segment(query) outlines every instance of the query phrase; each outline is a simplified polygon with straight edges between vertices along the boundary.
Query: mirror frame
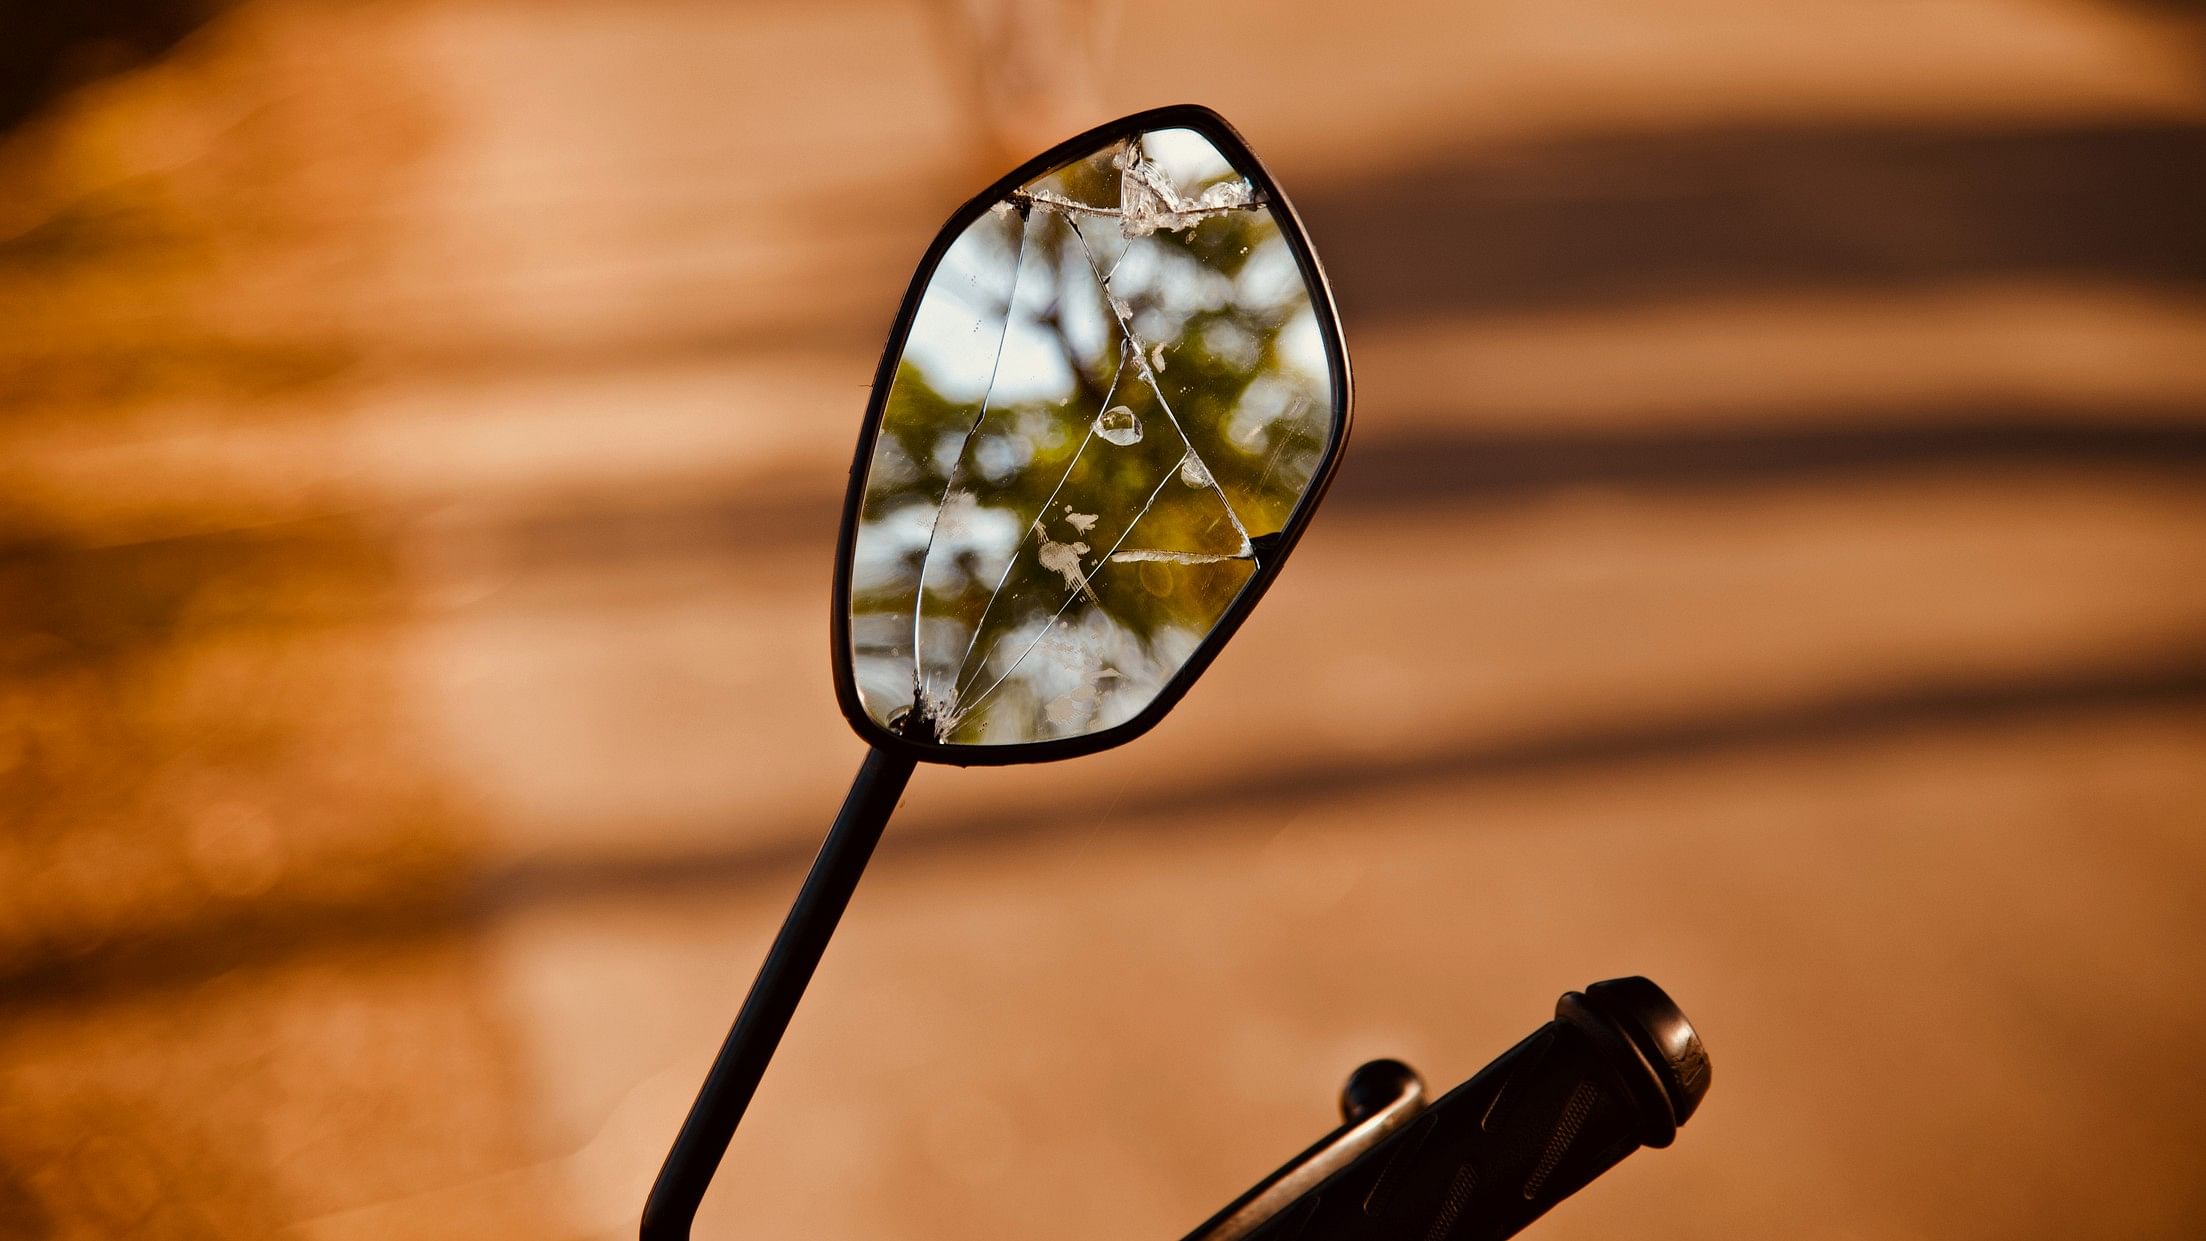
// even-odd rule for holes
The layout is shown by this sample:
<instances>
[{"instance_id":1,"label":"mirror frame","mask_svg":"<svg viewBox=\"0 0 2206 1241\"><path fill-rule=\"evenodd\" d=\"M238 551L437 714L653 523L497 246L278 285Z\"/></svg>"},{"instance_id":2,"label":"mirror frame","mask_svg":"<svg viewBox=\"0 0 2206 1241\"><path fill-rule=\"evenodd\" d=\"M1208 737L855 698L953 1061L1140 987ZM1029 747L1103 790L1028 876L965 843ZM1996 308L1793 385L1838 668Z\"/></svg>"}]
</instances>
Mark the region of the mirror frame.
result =
<instances>
[{"instance_id":1,"label":"mirror frame","mask_svg":"<svg viewBox=\"0 0 2206 1241\"><path fill-rule=\"evenodd\" d=\"M1177 704L1269 588L1331 483L1350 435L1353 401L1352 378L1332 289L1289 200L1240 136L1218 113L1197 104L1180 104L1141 111L1087 130L1026 161L958 208L930 243L896 314L876 373L859 436L839 528L832 599L831 651L838 704L852 727L871 747L920 761L960 766L997 766L1072 758L1118 746L1150 730ZM850 589L852 562L867 476L906 336L934 273L947 250L973 222L1025 182L1132 134L1174 128L1192 129L1210 141L1265 198L1308 288L1334 383L1333 433L1309 482L1283 526L1271 554L1259 560L1253 573L1201 642L1146 706L1126 721L1087 735L999 745L945 745L896 734L870 717L857 688L850 648Z\"/></svg>"}]
</instances>

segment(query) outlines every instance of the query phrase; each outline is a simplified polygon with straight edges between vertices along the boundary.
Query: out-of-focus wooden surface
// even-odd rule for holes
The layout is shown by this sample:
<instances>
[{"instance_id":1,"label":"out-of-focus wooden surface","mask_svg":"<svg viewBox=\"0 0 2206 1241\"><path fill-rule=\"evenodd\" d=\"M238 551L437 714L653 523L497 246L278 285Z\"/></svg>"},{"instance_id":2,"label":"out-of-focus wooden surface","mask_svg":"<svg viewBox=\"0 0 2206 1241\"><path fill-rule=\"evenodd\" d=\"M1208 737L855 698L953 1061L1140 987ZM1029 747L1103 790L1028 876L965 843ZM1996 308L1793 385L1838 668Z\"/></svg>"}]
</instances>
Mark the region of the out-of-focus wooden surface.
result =
<instances>
[{"instance_id":1,"label":"out-of-focus wooden surface","mask_svg":"<svg viewBox=\"0 0 2206 1241\"><path fill-rule=\"evenodd\" d=\"M920 773L715 1190L702 1236L1172 1238L1323 1129L1346 1071L1385 1053L1452 1084L1543 1019L1560 990L1624 972L1661 980L1701 1025L1717 1064L1714 1093L1675 1149L1636 1158L1538 1226L1544 1237L2198 1237L2206 1215L2206 342L2206 28L2182 7L2027 0L1125 6L271 1L222 7L135 68L96 46L0 150L0 1237L596 1238L629 1235L651 1174L859 753L831 703L824 617L835 505L882 328L932 227L973 188L1057 133L1139 107L1193 98L1232 117L1295 197L1339 288L1360 383L1357 437L1333 500L1269 601L1174 717L1136 746L1049 769Z\"/></svg>"}]
</instances>

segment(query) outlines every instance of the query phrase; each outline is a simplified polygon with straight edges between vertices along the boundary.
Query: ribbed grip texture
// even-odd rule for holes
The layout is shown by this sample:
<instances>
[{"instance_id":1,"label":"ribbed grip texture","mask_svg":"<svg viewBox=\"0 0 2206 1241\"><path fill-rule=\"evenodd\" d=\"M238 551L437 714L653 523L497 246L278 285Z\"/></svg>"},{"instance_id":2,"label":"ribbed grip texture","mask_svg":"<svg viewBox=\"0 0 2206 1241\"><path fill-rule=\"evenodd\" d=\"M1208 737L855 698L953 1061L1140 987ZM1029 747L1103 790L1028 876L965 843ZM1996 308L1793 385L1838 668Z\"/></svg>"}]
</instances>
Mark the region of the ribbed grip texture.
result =
<instances>
[{"instance_id":1,"label":"ribbed grip texture","mask_svg":"<svg viewBox=\"0 0 2206 1241\"><path fill-rule=\"evenodd\" d=\"M1416 1121L1325 1182L1250 1235L1249 1241L1484 1241L1511 1236L1639 1147L1642 1113L1610 1058L1614 1053L1574 1024L1549 1023L1425 1111Z\"/></svg>"}]
</instances>

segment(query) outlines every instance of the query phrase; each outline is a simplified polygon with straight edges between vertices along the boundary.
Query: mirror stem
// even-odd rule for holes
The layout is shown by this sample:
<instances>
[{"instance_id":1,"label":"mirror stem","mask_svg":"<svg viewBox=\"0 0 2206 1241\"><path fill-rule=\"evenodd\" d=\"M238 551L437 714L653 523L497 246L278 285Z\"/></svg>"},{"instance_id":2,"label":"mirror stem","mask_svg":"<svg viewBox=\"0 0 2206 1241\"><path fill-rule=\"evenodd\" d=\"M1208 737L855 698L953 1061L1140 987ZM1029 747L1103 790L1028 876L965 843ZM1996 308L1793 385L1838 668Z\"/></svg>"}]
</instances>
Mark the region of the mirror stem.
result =
<instances>
[{"instance_id":1,"label":"mirror stem","mask_svg":"<svg viewBox=\"0 0 2206 1241\"><path fill-rule=\"evenodd\" d=\"M915 765L913 759L870 748L838 816L828 833L658 1175L645 1206L641 1227L642 1241L685 1241L709 1184L821 958Z\"/></svg>"}]
</instances>

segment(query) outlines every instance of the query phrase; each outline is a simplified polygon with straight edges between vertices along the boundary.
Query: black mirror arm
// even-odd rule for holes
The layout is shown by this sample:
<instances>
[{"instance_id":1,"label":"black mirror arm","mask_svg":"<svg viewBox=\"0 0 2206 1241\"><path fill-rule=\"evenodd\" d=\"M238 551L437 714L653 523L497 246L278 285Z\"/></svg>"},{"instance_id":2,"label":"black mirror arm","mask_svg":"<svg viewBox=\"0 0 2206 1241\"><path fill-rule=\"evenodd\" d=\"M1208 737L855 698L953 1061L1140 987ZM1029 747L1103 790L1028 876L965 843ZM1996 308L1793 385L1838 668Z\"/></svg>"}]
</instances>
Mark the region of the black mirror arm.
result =
<instances>
[{"instance_id":1,"label":"black mirror arm","mask_svg":"<svg viewBox=\"0 0 2206 1241\"><path fill-rule=\"evenodd\" d=\"M912 757L871 747L791 907L653 1185L641 1219L641 1241L686 1241L705 1193L916 765Z\"/></svg>"}]
</instances>

